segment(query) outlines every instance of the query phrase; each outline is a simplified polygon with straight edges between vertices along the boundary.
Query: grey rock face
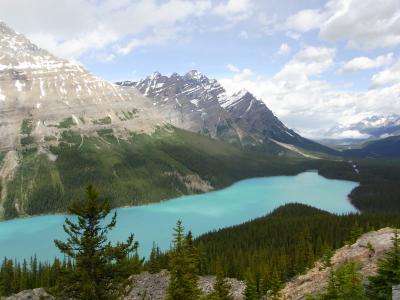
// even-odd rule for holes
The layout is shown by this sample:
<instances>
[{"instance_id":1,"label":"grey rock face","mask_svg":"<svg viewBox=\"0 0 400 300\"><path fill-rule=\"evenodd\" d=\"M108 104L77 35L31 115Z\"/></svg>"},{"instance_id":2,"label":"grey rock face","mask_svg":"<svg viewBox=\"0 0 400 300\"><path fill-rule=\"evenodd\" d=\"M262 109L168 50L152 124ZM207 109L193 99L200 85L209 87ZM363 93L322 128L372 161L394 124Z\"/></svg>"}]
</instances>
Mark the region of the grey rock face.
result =
<instances>
[{"instance_id":1,"label":"grey rock face","mask_svg":"<svg viewBox=\"0 0 400 300\"><path fill-rule=\"evenodd\" d=\"M0 165L0 185L2 186L0 198L0 218L4 212L3 205L7 195L7 184L13 177L18 166L20 150L35 148L41 153L47 154L50 160L58 159L49 150L51 146L57 146L66 131L72 131L83 136L97 136L98 130L111 130L116 137L123 138L132 132L151 133L159 126L164 126L166 122L154 108L150 100L135 89L120 87L95 77L81 66L58 58L32 44L25 36L19 34L0 22L0 152L5 155Z\"/></svg>"},{"instance_id":2,"label":"grey rock face","mask_svg":"<svg viewBox=\"0 0 400 300\"><path fill-rule=\"evenodd\" d=\"M21 135L21 128L24 120L30 120L31 126L30 136L38 143L42 142L45 136L59 136L62 131L58 126L64 119L71 118L76 130L82 132L93 132L100 127L96 120L110 118L112 123L111 127L124 128L135 131L149 131L158 124L163 122L153 108L150 102L139 93L132 89L128 90L99 79L91 74L81 66L58 58L32 44L27 38L7 27L4 23L0 23L0 150L8 150L19 147ZM125 118L125 114L135 112L135 118Z\"/></svg>"},{"instance_id":3,"label":"grey rock face","mask_svg":"<svg viewBox=\"0 0 400 300\"><path fill-rule=\"evenodd\" d=\"M302 137L294 131L287 128L272 112L263 101L253 96L250 92L243 90L231 96L226 91L215 79L210 79L198 71L191 71L182 76L175 73L170 76L164 76L157 72L138 82L117 82L118 85L137 88L143 95L153 99L153 104L168 121L178 127L205 134L230 142L240 144L244 146L249 145L254 146L269 143L273 143L277 147L281 147L275 141L301 147L305 149L330 152L330 149Z\"/></svg>"},{"instance_id":4,"label":"grey rock face","mask_svg":"<svg viewBox=\"0 0 400 300\"><path fill-rule=\"evenodd\" d=\"M136 87L143 95L153 99L153 105L158 109L168 122L178 127L187 129L195 132L206 133L213 137L217 136L219 127L227 125L228 113L219 105L219 99L224 96L224 90L217 81L209 79L202 74L196 71L192 71L182 76L175 73L170 76L164 76L157 72L139 82L121 82L116 84L124 86Z\"/></svg>"}]
</instances>

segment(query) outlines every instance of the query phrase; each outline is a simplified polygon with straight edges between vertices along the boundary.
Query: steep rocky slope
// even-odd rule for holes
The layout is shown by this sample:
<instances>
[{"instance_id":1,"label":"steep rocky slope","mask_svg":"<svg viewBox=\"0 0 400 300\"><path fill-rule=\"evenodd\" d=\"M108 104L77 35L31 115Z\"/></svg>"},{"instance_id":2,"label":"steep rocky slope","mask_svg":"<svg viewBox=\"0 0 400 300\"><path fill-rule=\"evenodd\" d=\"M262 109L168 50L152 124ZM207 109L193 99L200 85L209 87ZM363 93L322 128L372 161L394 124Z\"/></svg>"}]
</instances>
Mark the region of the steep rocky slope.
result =
<instances>
[{"instance_id":1,"label":"steep rocky slope","mask_svg":"<svg viewBox=\"0 0 400 300\"><path fill-rule=\"evenodd\" d=\"M230 142L239 144L243 146L260 148L268 152L277 153L283 149L291 151L291 147L298 147L308 150L333 154L336 152L331 149L304 138L284 125L261 100L253 96L250 92L243 90L233 95L228 95L225 89L214 79L210 79L195 69L183 75L175 73L170 76L165 76L157 72L138 82L125 81L117 83L118 85L137 88L142 94L153 99L153 105L170 123L182 128L204 134Z\"/></svg>"},{"instance_id":2,"label":"steep rocky slope","mask_svg":"<svg viewBox=\"0 0 400 300\"><path fill-rule=\"evenodd\" d=\"M46 51L37 47L22 35L7 27L4 23L0 23L0 150L6 150L13 149L33 143L44 143L47 137L58 137L67 128L71 127L82 133L95 131L109 122L116 131L127 129L146 132L154 130L157 125L161 125L163 121L153 109L151 103L138 93L131 89L124 89L97 78L91 74L81 66L55 57Z\"/></svg>"},{"instance_id":3,"label":"steep rocky slope","mask_svg":"<svg viewBox=\"0 0 400 300\"><path fill-rule=\"evenodd\" d=\"M358 262L361 266L360 273L365 278L374 275L377 269L377 261L385 255L389 251L392 246L392 242L391 238L395 235L392 228L384 228L379 230L370 232L363 235L353 244L349 246L345 246L337 250L331 260L333 269L344 263L352 261ZM303 275L299 276L287 284L281 292L282 298L289 300L298 300L305 299L307 294L317 294L323 291L327 284L327 280L331 271L331 267L324 268L320 261L314 267Z\"/></svg>"},{"instance_id":4,"label":"steep rocky slope","mask_svg":"<svg viewBox=\"0 0 400 300\"><path fill-rule=\"evenodd\" d=\"M158 128L167 124L153 107L150 101L135 90L123 88L97 78L91 74L81 66L58 58L32 44L24 35L17 33L3 23L0 24L0 187L1 193L0 218L4 216L7 209L12 210L14 215L24 212L23 204L30 192L40 187L39 183L33 179L45 175L41 162L47 164L56 161L58 157L54 150L71 135L81 138L80 146L83 145L85 137L95 137L102 140L101 133L107 132L117 138L126 140L133 134L152 133ZM15 195L12 182L17 175L27 179L17 184L22 193ZM27 154L31 154L32 166L37 168L26 170L23 175L19 174L24 163L29 158ZM51 182L60 177L53 175L46 179L49 191L53 190Z\"/></svg>"}]
</instances>

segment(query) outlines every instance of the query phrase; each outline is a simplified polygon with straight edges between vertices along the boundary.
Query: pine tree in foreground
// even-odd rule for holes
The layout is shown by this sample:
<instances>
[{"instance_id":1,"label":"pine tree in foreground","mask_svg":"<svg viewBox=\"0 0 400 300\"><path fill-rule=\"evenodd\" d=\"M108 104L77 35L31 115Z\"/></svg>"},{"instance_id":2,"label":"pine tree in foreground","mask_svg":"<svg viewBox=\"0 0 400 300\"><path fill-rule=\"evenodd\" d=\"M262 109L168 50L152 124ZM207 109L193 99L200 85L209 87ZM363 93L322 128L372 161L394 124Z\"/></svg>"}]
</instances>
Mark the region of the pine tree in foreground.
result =
<instances>
[{"instance_id":1,"label":"pine tree in foreground","mask_svg":"<svg viewBox=\"0 0 400 300\"><path fill-rule=\"evenodd\" d=\"M153 242L153 244L149 259L146 266L149 273L154 274L160 272L162 268L162 261L161 263L162 256L161 258L162 254L160 248L157 246L155 242Z\"/></svg>"},{"instance_id":2,"label":"pine tree in foreground","mask_svg":"<svg viewBox=\"0 0 400 300\"><path fill-rule=\"evenodd\" d=\"M190 232L185 236L184 233L184 229L181 221L178 221L175 230L173 244L169 257L170 284L167 289L167 300L195 300L200 298L201 292L198 287L198 280L199 260L197 250L193 244L192 236Z\"/></svg>"},{"instance_id":3,"label":"pine tree in foreground","mask_svg":"<svg viewBox=\"0 0 400 300\"><path fill-rule=\"evenodd\" d=\"M253 279L252 278L248 278L246 281L246 287L244 293L244 300L258 300L259 298L258 292L257 291L257 287Z\"/></svg>"},{"instance_id":4,"label":"pine tree in foreground","mask_svg":"<svg viewBox=\"0 0 400 300\"><path fill-rule=\"evenodd\" d=\"M359 273L359 267L355 262L350 262L344 264L340 266L334 271L330 275L328 282L328 286L326 292L318 296L307 296L306 299L311 300L331 300L335 299L340 300L367 300L364 287L362 283L362 277Z\"/></svg>"},{"instance_id":5,"label":"pine tree in foreground","mask_svg":"<svg viewBox=\"0 0 400 300\"><path fill-rule=\"evenodd\" d=\"M396 230L393 239L393 245L391 250L387 253L385 257L378 262L378 271L376 276L370 277L370 283L367 288L367 292L370 299L383 300L392 299L392 286L400 284L400 238Z\"/></svg>"},{"instance_id":6,"label":"pine tree in foreground","mask_svg":"<svg viewBox=\"0 0 400 300\"><path fill-rule=\"evenodd\" d=\"M72 259L74 266L74 272L65 272L62 274L59 288L59 293L61 298L103 300L121 299L127 292L128 278L140 264L137 254L138 243L134 241L133 235L130 236L125 243L118 243L114 246L108 241L107 234L116 226L116 212L108 223L106 219L111 209L109 203L98 199L98 194L92 186L89 186L86 191L87 197L84 201L78 202L74 202L69 209L70 213L77 217L76 223L67 218L64 225L64 230L68 236L66 242L55 240L55 243L62 253Z\"/></svg>"},{"instance_id":7,"label":"pine tree in foreground","mask_svg":"<svg viewBox=\"0 0 400 300\"><path fill-rule=\"evenodd\" d=\"M223 274L223 272L220 267L217 273L217 274L213 287L213 292L205 298L208 300L233 300L233 298L230 294L231 285L229 284Z\"/></svg>"}]
</instances>

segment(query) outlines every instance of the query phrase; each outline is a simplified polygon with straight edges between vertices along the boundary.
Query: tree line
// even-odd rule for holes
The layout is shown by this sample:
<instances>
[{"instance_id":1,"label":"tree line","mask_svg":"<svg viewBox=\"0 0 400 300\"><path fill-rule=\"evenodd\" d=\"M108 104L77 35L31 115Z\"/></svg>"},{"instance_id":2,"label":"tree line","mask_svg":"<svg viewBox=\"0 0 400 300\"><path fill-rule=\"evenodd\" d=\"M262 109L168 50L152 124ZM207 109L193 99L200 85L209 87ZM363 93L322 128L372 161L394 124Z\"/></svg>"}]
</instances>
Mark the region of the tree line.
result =
<instances>
[{"instance_id":1,"label":"tree line","mask_svg":"<svg viewBox=\"0 0 400 300\"><path fill-rule=\"evenodd\" d=\"M267 294L271 297L277 296L284 283L294 276L307 270L318 258L328 262L334 250L346 243L353 243L363 232L387 226L400 227L400 218L398 213L377 213L334 215L302 204L289 204L279 208L267 216L239 225L211 232L194 239L190 231L186 233L180 220L174 230L172 248L164 254L155 244L147 261L140 258L138 252L138 244L132 235L126 241L112 245L106 237L116 224L116 214L112 216L109 222L104 221L111 210L108 201L100 200L97 192L91 187L87 187L86 200L73 202L68 211L78 217L76 222L66 219L64 229L68 236L66 241L55 241L56 245L67 258L63 261L57 259L50 263L42 263L33 258L29 261L18 262L8 259L3 260L0 270L0 295L4 296L12 294L24 289L44 287L52 294L62 299L122 299L132 288L129 277L144 270L154 273L167 268L170 274L170 284L167 290L167 300L204 299L230 299L229 286L225 277L235 277L246 281L245 300L256 299ZM214 292L209 295L203 295L198 287L198 275L217 274ZM389 275L393 283L399 282L400 264L391 264L391 271L376 281L380 285L388 284ZM345 275L356 268L349 267L343 271ZM331 278L341 278L339 273ZM394 249L399 248L394 243Z\"/></svg>"}]
</instances>

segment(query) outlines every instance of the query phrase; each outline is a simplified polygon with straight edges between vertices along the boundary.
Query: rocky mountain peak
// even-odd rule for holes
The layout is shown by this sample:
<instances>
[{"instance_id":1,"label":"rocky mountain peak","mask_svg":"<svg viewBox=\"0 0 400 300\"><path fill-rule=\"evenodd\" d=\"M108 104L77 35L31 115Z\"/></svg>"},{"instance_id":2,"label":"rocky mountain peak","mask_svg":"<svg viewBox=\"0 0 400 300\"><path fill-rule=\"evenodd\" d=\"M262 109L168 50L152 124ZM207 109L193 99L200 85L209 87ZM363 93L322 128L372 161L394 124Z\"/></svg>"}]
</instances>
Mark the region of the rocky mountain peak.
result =
<instances>
[{"instance_id":1,"label":"rocky mountain peak","mask_svg":"<svg viewBox=\"0 0 400 300\"><path fill-rule=\"evenodd\" d=\"M262 100L258 99L247 90L243 89L230 96L217 80L209 78L197 70L192 70L183 75L175 73L170 76L164 76L159 73L155 73L138 82L120 82L119 85L135 87L145 96L153 99L153 104L169 122L178 127L193 131L202 133L234 143L239 143L243 145L244 140L252 146L256 146L265 143L274 143L279 142L298 146L314 150L330 151L329 149L306 139L286 127L271 111ZM282 144L276 144L279 149Z\"/></svg>"},{"instance_id":2,"label":"rocky mountain peak","mask_svg":"<svg viewBox=\"0 0 400 300\"><path fill-rule=\"evenodd\" d=\"M192 70L188 72L183 76L186 79L200 81L207 81L209 80L205 75L200 72L196 70Z\"/></svg>"},{"instance_id":3,"label":"rocky mountain peak","mask_svg":"<svg viewBox=\"0 0 400 300\"><path fill-rule=\"evenodd\" d=\"M149 76L151 80L156 80L161 77L162 77L162 74L160 72L156 71L154 73Z\"/></svg>"},{"instance_id":4,"label":"rocky mountain peak","mask_svg":"<svg viewBox=\"0 0 400 300\"><path fill-rule=\"evenodd\" d=\"M48 135L57 140L63 131L59 125L65 120L73 120L71 127L75 128L81 132L96 132L96 120L110 118L112 123L122 123L123 119L127 122L122 126L134 131L143 129L144 122L136 122L120 117L124 110L139 112L143 110L143 116L147 114L148 123L151 127L161 121L151 122L156 115L150 101L134 91L129 91L97 78L81 66L56 57L45 50L41 49L32 43L23 35L17 33L2 22L0 28L0 149L14 149L25 145L28 140L32 143L42 143ZM23 134L29 135L29 139L22 140L24 145L20 145L20 141L24 138ZM28 131L26 124L31 124ZM148 113L144 111L154 111Z\"/></svg>"}]
</instances>

